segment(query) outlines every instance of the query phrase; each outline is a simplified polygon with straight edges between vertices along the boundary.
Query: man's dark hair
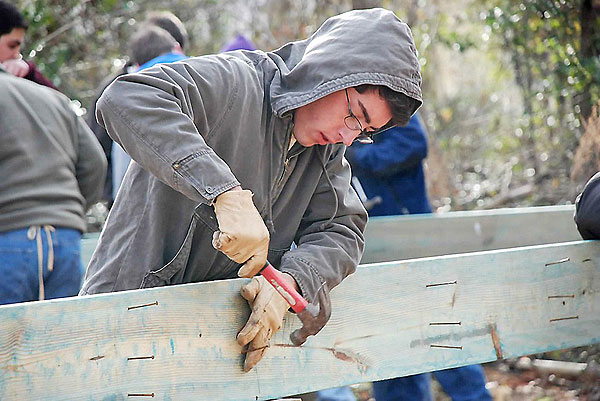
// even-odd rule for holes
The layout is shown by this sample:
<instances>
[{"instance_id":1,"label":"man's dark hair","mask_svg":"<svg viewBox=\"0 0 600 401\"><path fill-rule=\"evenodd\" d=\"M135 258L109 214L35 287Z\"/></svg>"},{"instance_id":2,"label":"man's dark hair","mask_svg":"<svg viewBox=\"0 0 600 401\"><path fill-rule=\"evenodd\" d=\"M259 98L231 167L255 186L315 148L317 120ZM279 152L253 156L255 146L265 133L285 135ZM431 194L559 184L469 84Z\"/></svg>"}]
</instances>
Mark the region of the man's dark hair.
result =
<instances>
[{"instance_id":1,"label":"man's dark hair","mask_svg":"<svg viewBox=\"0 0 600 401\"><path fill-rule=\"evenodd\" d=\"M357 92L362 93L372 90L378 90L380 96L386 100L390 107L392 115L390 126L404 126L408 125L410 118L421 104L421 102L404 94L404 93L394 91L386 86L363 84L365 85L360 85L354 88Z\"/></svg>"},{"instance_id":2,"label":"man's dark hair","mask_svg":"<svg viewBox=\"0 0 600 401\"><path fill-rule=\"evenodd\" d=\"M149 13L145 21L146 23L158 26L170 33L173 38L178 42L182 49L185 49L188 39L188 34L184 25L180 19L172 13L167 11L158 11Z\"/></svg>"},{"instance_id":3,"label":"man's dark hair","mask_svg":"<svg viewBox=\"0 0 600 401\"><path fill-rule=\"evenodd\" d=\"M28 24L24 17L21 13L16 6L4 0L0 0L0 35L9 34L14 28L20 28L27 29Z\"/></svg>"},{"instance_id":4,"label":"man's dark hair","mask_svg":"<svg viewBox=\"0 0 600 401\"><path fill-rule=\"evenodd\" d=\"M172 51L176 44L176 40L165 30L157 26L147 24L143 24L139 29L132 37L129 44L130 54L132 59L131 62L141 65L161 55Z\"/></svg>"}]
</instances>

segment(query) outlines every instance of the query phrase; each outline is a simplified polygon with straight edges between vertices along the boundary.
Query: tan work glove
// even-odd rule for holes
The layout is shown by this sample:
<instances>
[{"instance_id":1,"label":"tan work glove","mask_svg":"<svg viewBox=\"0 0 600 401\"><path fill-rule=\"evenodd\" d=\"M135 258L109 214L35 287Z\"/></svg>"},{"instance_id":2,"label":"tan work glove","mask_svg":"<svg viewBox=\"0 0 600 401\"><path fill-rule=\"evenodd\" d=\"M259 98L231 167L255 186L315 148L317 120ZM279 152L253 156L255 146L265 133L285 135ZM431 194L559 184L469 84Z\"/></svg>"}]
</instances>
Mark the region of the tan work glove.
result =
<instances>
[{"instance_id":1,"label":"tan work glove","mask_svg":"<svg viewBox=\"0 0 600 401\"><path fill-rule=\"evenodd\" d=\"M214 207L219 229L213 235L212 243L214 248L222 252L237 263L245 263L238 271L238 277L252 277L258 273L266 263L269 243L269 233L261 217L252 200L252 192L248 190L230 190L219 195L214 202Z\"/></svg>"},{"instance_id":2,"label":"tan work glove","mask_svg":"<svg viewBox=\"0 0 600 401\"><path fill-rule=\"evenodd\" d=\"M267 281L263 276L256 276L247 284L241 287L241 294L248 302L252 310L251 314L246 324L237 336L238 343L242 346L248 345L247 353L244 364L244 371L247 372L253 368L260 360L269 345L269 341L274 333L279 330L282 324L284 316L289 307L288 303L285 300Z\"/></svg>"}]
</instances>

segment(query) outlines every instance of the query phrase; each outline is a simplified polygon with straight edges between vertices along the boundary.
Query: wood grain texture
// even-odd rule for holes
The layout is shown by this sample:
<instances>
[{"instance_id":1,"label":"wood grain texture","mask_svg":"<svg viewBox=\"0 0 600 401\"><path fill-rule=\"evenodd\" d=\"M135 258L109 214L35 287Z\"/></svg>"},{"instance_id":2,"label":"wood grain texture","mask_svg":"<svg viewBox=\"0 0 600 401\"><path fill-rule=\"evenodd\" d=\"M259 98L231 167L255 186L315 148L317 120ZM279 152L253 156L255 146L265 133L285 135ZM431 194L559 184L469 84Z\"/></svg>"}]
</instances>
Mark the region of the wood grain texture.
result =
<instances>
[{"instance_id":1,"label":"wood grain texture","mask_svg":"<svg viewBox=\"0 0 600 401\"><path fill-rule=\"evenodd\" d=\"M203 283L4 306L0 307L0 400L263 400L352 383L371 381L510 357L600 342L600 242L580 241L521 248L366 265L332 291L333 315L325 329L301 347L292 346L288 336L300 323L294 315L287 314L283 328L275 335L263 360L249 374L242 371L243 354L234 337L246 320L250 311L239 294L242 279Z\"/></svg>"},{"instance_id":2,"label":"wood grain texture","mask_svg":"<svg viewBox=\"0 0 600 401\"><path fill-rule=\"evenodd\" d=\"M370 218L365 232L366 242L362 263L389 261L497 249L580 240L573 218L574 205L557 206L499 209L478 211L452 212L440 214L414 215Z\"/></svg>"},{"instance_id":3,"label":"wood grain texture","mask_svg":"<svg viewBox=\"0 0 600 401\"><path fill-rule=\"evenodd\" d=\"M369 263L450 254L579 240L573 219L574 205L565 206L554 206L487 210L481 211L450 212L442 214L399 216L370 218L365 234L366 244L362 263ZM82 262L87 266L95 248L100 233L87 233L82 241Z\"/></svg>"},{"instance_id":4,"label":"wood grain texture","mask_svg":"<svg viewBox=\"0 0 600 401\"><path fill-rule=\"evenodd\" d=\"M98 231L93 233L88 233L83 236L81 243L81 261L86 268L95 250L100 234Z\"/></svg>"}]
</instances>

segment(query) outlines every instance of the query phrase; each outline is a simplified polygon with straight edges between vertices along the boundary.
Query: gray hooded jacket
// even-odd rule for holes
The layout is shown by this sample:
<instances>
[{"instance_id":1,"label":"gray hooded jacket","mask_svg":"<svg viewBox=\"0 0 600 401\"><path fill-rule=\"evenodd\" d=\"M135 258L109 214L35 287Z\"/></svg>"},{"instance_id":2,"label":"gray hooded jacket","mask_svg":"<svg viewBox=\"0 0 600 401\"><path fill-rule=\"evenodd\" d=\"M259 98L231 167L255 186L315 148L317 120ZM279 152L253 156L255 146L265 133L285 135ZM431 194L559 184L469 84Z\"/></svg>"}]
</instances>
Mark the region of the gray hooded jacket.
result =
<instances>
[{"instance_id":1,"label":"gray hooded jacket","mask_svg":"<svg viewBox=\"0 0 600 401\"><path fill-rule=\"evenodd\" d=\"M361 258L364 243L363 232L368 216L350 185L351 171L344 157L345 145L318 145L306 148L296 143L288 150L293 128L293 110L334 92L362 84L384 85L421 101L419 65L410 29L391 12L381 9L349 12L329 19L308 39L288 44L273 52L243 51L193 58L172 64L162 64L139 73L122 76L108 88L98 102L97 120L133 158L88 269L81 294L87 294L236 277L239 266L211 246L212 235L218 228L211 204L218 195L238 185L254 193L254 202L271 232L268 258L272 264L295 278L304 296L311 302L324 281L331 289L354 271Z\"/></svg>"},{"instance_id":2,"label":"gray hooded jacket","mask_svg":"<svg viewBox=\"0 0 600 401\"><path fill-rule=\"evenodd\" d=\"M100 197L106 168L106 160L98 142L83 120L75 114L68 98L59 92L26 79L14 77L0 65L0 136L2 143L0 150L0 233L25 228L34 225L51 225L63 228L71 228L84 232L86 228L85 210Z\"/></svg>"}]
</instances>

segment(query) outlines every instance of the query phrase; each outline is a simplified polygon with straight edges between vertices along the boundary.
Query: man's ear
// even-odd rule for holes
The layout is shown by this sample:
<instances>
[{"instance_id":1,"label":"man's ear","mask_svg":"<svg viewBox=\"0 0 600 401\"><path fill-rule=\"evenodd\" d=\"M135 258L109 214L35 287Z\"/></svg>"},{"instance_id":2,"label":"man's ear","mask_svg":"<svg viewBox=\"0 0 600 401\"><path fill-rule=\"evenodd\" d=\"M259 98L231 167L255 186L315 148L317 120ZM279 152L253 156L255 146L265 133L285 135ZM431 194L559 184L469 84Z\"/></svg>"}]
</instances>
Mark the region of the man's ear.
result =
<instances>
[{"instance_id":1,"label":"man's ear","mask_svg":"<svg viewBox=\"0 0 600 401\"><path fill-rule=\"evenodd\" d=\"M173 53L184 54L184 52L180 44L177 42L173 48Z\"/></svg>"}]
</instances>

